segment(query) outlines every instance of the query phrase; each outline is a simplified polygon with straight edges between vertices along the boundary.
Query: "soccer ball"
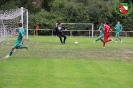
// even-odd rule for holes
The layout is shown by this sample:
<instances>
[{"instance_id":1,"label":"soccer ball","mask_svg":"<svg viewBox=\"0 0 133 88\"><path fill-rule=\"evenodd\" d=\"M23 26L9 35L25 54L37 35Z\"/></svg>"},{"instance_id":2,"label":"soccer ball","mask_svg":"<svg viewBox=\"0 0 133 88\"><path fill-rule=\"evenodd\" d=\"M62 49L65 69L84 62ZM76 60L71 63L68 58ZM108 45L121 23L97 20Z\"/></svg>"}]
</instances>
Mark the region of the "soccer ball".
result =
<instances>
[{"instance_id":1,"label":"soccer ball","mask_svg":"<svg viewBox=\"0 0 133 88\"><path fill-rule=\"evenodd\" d=\"M74 42L76 46L78 43L77 41Z\"/></svg>"}]
</instances>

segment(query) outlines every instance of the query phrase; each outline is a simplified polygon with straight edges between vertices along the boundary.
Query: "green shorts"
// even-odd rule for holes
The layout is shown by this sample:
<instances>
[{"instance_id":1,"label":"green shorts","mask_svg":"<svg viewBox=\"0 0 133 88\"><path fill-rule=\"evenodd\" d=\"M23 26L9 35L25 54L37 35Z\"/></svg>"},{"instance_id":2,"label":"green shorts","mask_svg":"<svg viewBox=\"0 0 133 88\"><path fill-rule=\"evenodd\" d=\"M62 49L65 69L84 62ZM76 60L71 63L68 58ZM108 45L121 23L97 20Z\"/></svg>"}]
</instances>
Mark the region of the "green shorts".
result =
<instances>
[{"instance_id":1,"label":"green shorts","mask_svg":"<svg viewBox=\"0 0 133 88\"><path fill-rule=\"evenodd\" d=\"M100 33L100 36L103 37L104 37L104 33Z\"/></svg>"},{"instance_id":2,"label":"green shorts","mask_svg":"<svg viewBox=\"0 0 133 88\"><path fill-rule=\"evenodd\" d=\"M20 46L20 42L16 42L14 45L14 46L17 50Z\"/></svg>"},{"instance_id":3,"label":"green shorts","mask_svg":"<svg viewBox=\"0 0 133 88\"><path fill-rule=\"evenodd\" d=\"M116 36L119 36L120 32L116 32Z\"/></svg>"},{"instance_id":4,"label":"green shorts","mask_svg":"<svg viewBox=\"0 0 133 88\"><path fill-rule=\"evenodd\" d=\"M17 50L18 49L20 45L16 43L15 42L14 46Z\"/></svg>"}]
</instances>

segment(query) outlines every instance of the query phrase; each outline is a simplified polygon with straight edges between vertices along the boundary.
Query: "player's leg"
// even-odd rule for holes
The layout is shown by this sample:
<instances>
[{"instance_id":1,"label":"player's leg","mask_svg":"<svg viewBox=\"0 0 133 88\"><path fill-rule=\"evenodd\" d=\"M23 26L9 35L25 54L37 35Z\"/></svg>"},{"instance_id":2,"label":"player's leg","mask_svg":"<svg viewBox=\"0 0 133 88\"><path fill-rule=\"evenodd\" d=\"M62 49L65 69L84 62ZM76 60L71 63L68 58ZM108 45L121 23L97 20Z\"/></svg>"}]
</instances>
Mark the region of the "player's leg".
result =
<instances>
[{"instance_id":1,"label":"player's leg","mask_svg":"<svg viewBox=\"0 0 133 88\"><path fill-rule=\"evenodd\" d=\"M99 41L101 36L95 39L97 40L93 41L95 42Z\"/></svg>"},{"instance_id":2,"label":"player's leg","mask_svg":"<svg viewBox=\"0 0 133 88\"><path fill-rule=\"evenodd\" d=\"M65 34L60 35L63 37L64 37L63 44L65 44L66 38Z\"/></svg>"},{"instance_id":3,"label":"player's leg","mask_svg":"<svg viewBox=\"0 0 133 88\"><path fill-rule=\"evenodd\" d=\"M104 33L102 34L101 35L100 39L103 43L104 41L102 38L104 37Z\"/></svg>"},{"instance_id":4,"label":"player's leg","mask_svg":"<svg viewBox=\"0 0 133 88\"><path fill-rule=\"evenodd\" d=\"M103 42L103 48L105 48L105 46L106 42Z\"/></svg>"},{"instance_id":5,"label":"player's leg","mask_svg":"<svg viewBox=\"0 0 133 88\"><path fill-rule=\"evenodd\" d=\"M38 29L36 29L36 36L38 36Z\"/></svg>"},{"instance_id":6,"label":"player's leg","mask_svg":"<svg viewBox=\"0 0 133 88\"><path fill-rule=\"evenodd\" d=\"M118 41L118 37L119 33L117 31L116 33L116 44Z\"/></svg>"},{"instance_id":7,"label":"player's leg","mask_svg":"<svg viewBox=\"0 0 133 88\"><path fill-rule=\"evenodd\" d=\"M109 42L114 40L111 38L109 39L105 42Z\"/></svg>"},{"instance_id":8,"label":"player's leg","mask_svg":"<svg viewBox=\"0 0 133 88\"><path fill-rule=\"evenodd\" d=\"M60 33L58 36L59 36L61 44L64 43L62 41L62 37Z\"/></svg>"},{"instance_id":9,"label":"player's leg","mask_svg":"<svg viewBox=\"0 0 133 88\"><path fill-rule=\"evenodd\" d=\"M6 57L7 58L11 57L11 55L12 55L14 50L16 46L14 45L11 49L9 53Z\"/></svg>"},{"instance_id":10,"label":"player's leg","mask_svg":"<svg viewBox=\"0 0 133 88\"><path fill-rule=\"evenodd\" d=\"M105 48L105 45L106 45L106 41L104 40L104 42L103 42L103 48ZM105 38L104 38L105 39Z\"/></svg>"},{"instance_id":11,"label":"player's leg","mask_svg":"<svg viewBox=\"0 0 133 88\"><path fill-rule=\"evenodd\" d=\"M118 38L121 42L122 44L122 39L120 37L120 33L119 31Z\"/></svg>"},{"instance_id":12,"label":"player's leg","mask_svg":"<svg viewBox=\"0 0 133 88\"><path fill-rule=\"evenodd\" d=\"M100 40L103 42L105 41L102 39L104 37L104 33L99 34L101 35L93 42L96 42Z\"/></svg>"},{"instance_id":13,"label":"player's leg","mask_svg":"<svg viewBox=\"0 0 133 88\"><path fill-rule=\"evenodd\" d=\"M111 38L109 39L110 34L109 36L108 34L106 42L114 41L113 40L113 38Z\"/></svg>"},{"instance_id":14,"label":"player's leg","mask_svg":"<svg viewBox=\"0 0 133 88\"><path fill-rule=\"evenodd\" d=\"M97 39L96 37L96 41L95 39L94 43L100 40L101 38L101 33Z\"/></svg>"},{"instance_id":15,"label":"player's leg","mask_svg":"<svg viewBox=\"0 0 133 88\"><path fill-rule=\"evenodd\" d=\"M103 42L105 41L101 38L100 37L101 42Z\"/></svg>"},{"instance_id":16,"label":"player's leg","mask_svg":"<svg viewBox=\"0 0 133 88\"><path fill-rule=\"evenodd\" d=\"M12 55L15 48L15 46L13 46L9 54L10 57Z\"/></svg>"},{"instance_id":17,"label":"player's leg","mask_svg":"<svg viewBox=\"0 0 133 88\"><path fill-rule=\"evenodd\" d=\"M107 39L109 38L109 34L105 34L104 37L103 48L105 48L105 44L108 42L113 41L112 37L111 39Z\"/></svg>"},{"instance_id":18,"label":"player's leg","mask_svg":"<svg viewBox=\"0 0 133 88\"><path fill-rule=\"evenodd\" d=\"M19 46L18 49L27 49L28 51L28 48L29 50L28 45L24 46Z\"/></svg>"},{"instance_id":19,"label":"player's leg","mask_svg":"<svg viewBox=\"0 0 133 88\"><path fill-rule=\"evenodd\" d=\"M100 36L97 38L96 39L94 42L96 42L100 40L101 38L101 36Z\"/></svg>"},{"instance_id":20,"label":"player's leg","mask_svg":"<svg viewBox=\"0 0 133 88\"><path fill-rule=\"evenodd\" d=\"M107 39L107 35L105 33L104 37L103 48L105 48L105 46Z\"/></svg>"},{"instance_id":21,"label":"player's leg","mask_svg":"<svg viewBox=\"0 0 133 88\"><path fill-rule=\"evenodd\" d=\"M10 57L13 53L14 49L18 49L19 48L19 44L21 43L17 42L16 43L12 48L9 54Z\"/></svg>"},{"instance_id":22,"label":"player's leg","mask_svg":"<svg viewBox=\"0 0 133 88\"><path fill-rule=\"evenodd\" d=\"M119 35L119 32L117 32L116 35L116 43L118 42L118 38L121 42L122 44L122 40Z\"/></svg>"},{"instance_id":23,"label":"player's leg","mask_svg":"<svg viewBox=\"0 0 133 88\"><path fill-rule=\"evenodd\" d=\"M19 42L18 42L14 45L16 49L27 49L28 51L28 45L24 46L19 44L21 43ZM23 44L23 43L22 42L22 44Z\"/></svg>"}]
</instances>

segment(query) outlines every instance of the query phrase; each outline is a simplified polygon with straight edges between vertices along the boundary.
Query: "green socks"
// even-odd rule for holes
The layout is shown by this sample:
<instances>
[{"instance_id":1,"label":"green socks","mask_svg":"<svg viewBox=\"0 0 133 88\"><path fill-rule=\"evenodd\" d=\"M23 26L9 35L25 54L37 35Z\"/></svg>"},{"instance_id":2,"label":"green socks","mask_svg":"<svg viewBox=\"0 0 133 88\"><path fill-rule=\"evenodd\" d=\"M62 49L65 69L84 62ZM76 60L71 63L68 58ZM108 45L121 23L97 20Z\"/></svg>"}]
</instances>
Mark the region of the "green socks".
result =
<instances>
[{"instance_id":1,"label":"green socks","mask_svg":"<svg viewBox=\"0 0 133 88\"><path fill-rule=\"evenodd\" d=\"M105 41L103 39L99 39L103 42Z\"/></svg>"},{"instance_id":2,"label":"green socks","mask_svg":"<svg viewBox=\"0 0 133 88\"><path fill-rule=\"evenodd\" d=\"M118 41L118 37L117 39L116 37L116 41ZM121 38L119 38L120 42L121 40Z\"/></svg>"},{"instance_id":3,"label":"green socks","mask_svg":"<svg viewBox=\"0 0 133 88\"><path fill-rule=\"evenodd\" d=\"M116 41L118 41L118 38L116 38Z\"/></svg>"},{"instance_id":4,"label":"green socks","mask_svg":"<svg viewBox=\"0 0 133 88\"><path fill-rule=\"evenodd\" d=\"M27 47L25 46L19 46L19 49L23 49Z\"/></svg>"},{"instance_id":5,"label":"green socks","mask_svg":"<svg viewBox=\"0 0 133 88\"><path fill-rule=\"evenodd\" d=\"M118 39L121 41L121 38Z\"/></svg>"},{"instance_id":6,"label":"green socks","mask_svg":"<svg viewBox=\"0 0 133 88\"><path fill-rule=\"evenodd\" d=\"M99 38L98 38L94 41L99 41L101 39Z\"/></svg>"},{"instance_id":7,"label":"green socks","mask_svg":"<svg viewBox=\"0 0 133 88\"><path fill-rule=\"evenodd\" d=\"M11 56L13 52L12 49L9 54L9 56Z\"/></svg>"},{"instance_id":8,"label":"green socks","mask_svg":"<svg viewBox=\"0 0 133 88\"><path fill-rule=\"evenodd\" d=\"M99 41L100 39L103 43L104 42L102 38L98 38L94 41Z\"/></svg>"},{"instance_id":9,"label":"green socks","mask_svg":"<svg viewBox=\"0 0 133 88\"><path fill-rule=\"evenodd\" d=\"M19 49L23 49L27 47L25 46L19 46ZM9 57L10 56L13 54L13 50L12 49L9 53Z\"/></svg>"}]
</instances>

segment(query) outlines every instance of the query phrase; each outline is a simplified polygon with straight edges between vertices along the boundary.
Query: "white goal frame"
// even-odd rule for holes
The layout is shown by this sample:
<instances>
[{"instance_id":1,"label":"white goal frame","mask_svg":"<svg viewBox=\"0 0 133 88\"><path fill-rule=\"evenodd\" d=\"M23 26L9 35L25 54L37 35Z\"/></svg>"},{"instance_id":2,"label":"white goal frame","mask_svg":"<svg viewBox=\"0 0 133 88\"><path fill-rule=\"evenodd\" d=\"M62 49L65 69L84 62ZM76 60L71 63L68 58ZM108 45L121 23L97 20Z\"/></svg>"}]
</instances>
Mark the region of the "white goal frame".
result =
<instances>
[{"instance_id":1,"label":"white goal frame","mask_svg":"<svg viewBox=\"0 0 133 88\"><path fill-rule=\"evenodd\" d=\"M13 22L15 25L17 24L17 26L20 21L22 23L26 33L26 39L28 39L28 10L22 7L20 8L14 9L3 11L1 11L0 16L0 24L1 22L0 26L1 24L0 31L0 39L1 37L0 41L2 41L7 37L9 36L7 32L7 31L9 28L6 28L6 26L4 22L5 21L7 21L7 23L10 23L6 25L13 25L9 22L12 20L16 19L17 17L17 22L15 20L15 23ZM18 28L10 28L16 30Z\"/></svg>"},{"instance_id":2,"label":"white goal frame","mask_svg":"<svg viewBox=\"0 0 133 88\"><path fill-rule=\"evenodd\" d=\"M92 23L60 23L63 24L80 24L78 25L83 24L87 24L93 26L91 27L92 31L91 29L92 35L91 37L93 38L94 36L94 24ZM56 28L57 26L58 22L57 24L56 22ZM80 31L82 31L81 29ZM84 29L83 31L85 31Z\"/></svg>"}]
</instances>

